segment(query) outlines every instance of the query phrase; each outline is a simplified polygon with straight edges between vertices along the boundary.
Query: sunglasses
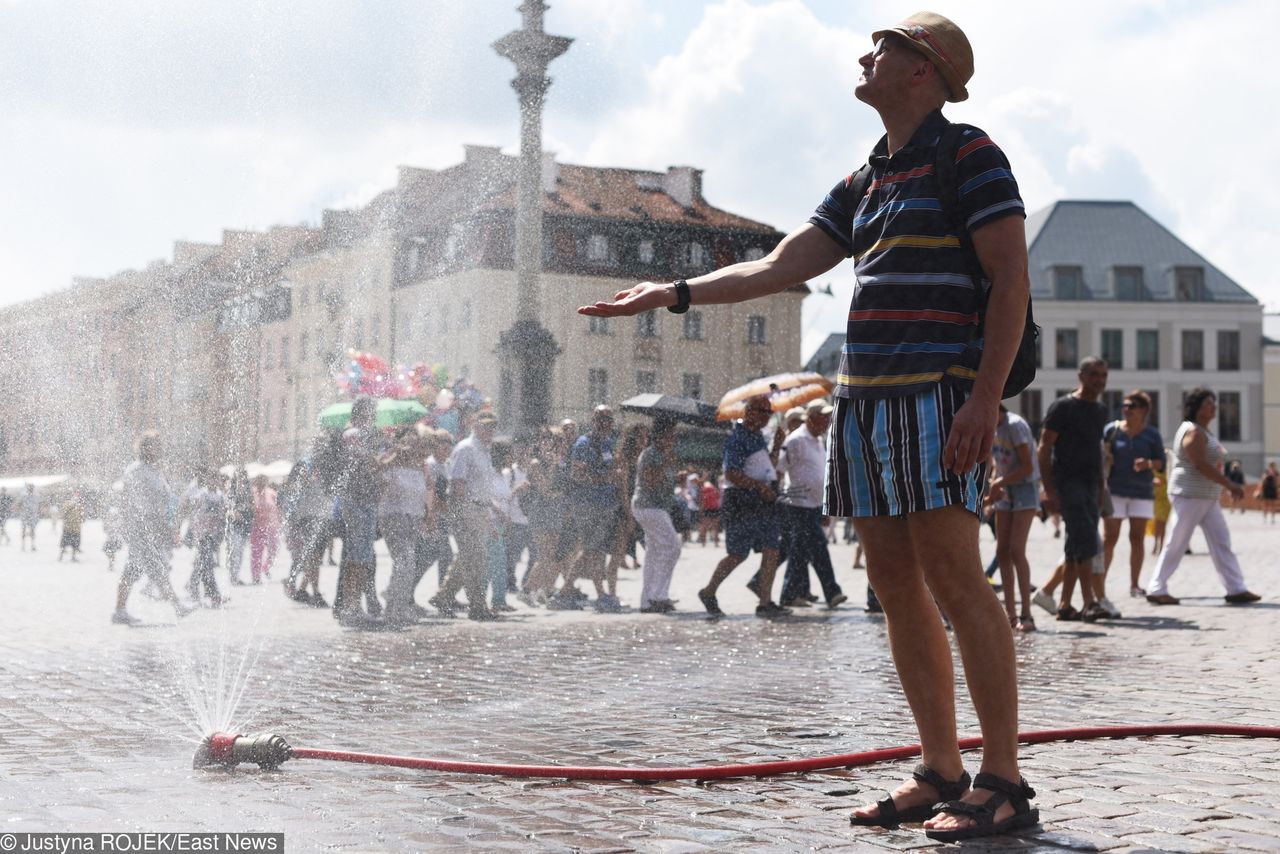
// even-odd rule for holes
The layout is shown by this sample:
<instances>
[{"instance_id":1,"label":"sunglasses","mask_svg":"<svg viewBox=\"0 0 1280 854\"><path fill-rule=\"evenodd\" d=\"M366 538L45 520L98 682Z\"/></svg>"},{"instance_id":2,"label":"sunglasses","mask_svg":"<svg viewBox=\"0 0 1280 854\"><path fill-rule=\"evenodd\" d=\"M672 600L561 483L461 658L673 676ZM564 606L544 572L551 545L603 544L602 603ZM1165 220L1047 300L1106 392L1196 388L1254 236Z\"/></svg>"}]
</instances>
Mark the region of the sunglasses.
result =
<instances>
[{"instance_id":1,"label":"sunglasses","mask_svg":"<svg viewBox=\"0 0 1280 854\"><path fill-rule=\"evenodd\" d=\"M1145 405L1138 403L1123 402L1121 408L1124 409L1146 409Z\"/></svg>"}]
</instances>

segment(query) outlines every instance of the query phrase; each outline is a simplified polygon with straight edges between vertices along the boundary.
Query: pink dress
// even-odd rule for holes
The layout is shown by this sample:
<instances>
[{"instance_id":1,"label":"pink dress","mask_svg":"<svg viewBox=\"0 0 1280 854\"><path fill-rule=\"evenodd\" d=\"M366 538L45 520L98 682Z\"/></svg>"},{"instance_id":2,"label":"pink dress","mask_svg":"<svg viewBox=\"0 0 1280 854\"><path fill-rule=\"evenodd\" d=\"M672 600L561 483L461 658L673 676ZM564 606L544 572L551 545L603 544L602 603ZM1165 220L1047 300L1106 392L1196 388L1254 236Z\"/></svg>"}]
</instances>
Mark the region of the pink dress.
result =
<instances>
[{"instance_id":1,"label":"pink dress","mask_svg":"<svg viewBox=\"0 0 1280 854\"><path fill-rule=\"evenodd\" d=\"M250 537L251 557L251 575L254 583L260 583L262 576L270 578L270 570L278 548L280 525L280 515L277 503L276 491L269 486L261 489L253 488L253 519Z\"/></svg>"}]
</instances>

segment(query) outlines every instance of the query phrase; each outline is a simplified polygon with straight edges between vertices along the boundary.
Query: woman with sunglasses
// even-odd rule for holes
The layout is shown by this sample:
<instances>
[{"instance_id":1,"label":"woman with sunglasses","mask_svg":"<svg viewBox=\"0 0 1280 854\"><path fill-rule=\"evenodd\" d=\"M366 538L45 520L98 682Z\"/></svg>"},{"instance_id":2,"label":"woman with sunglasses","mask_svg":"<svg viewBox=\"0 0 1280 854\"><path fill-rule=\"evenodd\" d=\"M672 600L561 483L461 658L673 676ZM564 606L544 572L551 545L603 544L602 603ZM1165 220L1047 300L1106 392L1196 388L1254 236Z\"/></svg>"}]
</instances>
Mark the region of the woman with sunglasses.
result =
<instances>
[{"instance_id":1,"label":"woman with sunglasses","mask_svg":"<svg viewBox=\"0 0 1280 854\"><path fill-rule=\"evenodd\" d=\"M1122 419L1111 423L1105 429L1103 438L1111 463L1107 483L1114 509L1112 516L1104 518L1104 564L1108 572L1124 521L1128 519L1130 595L1137 598L1145 596L1145 591L1138 585L1145 554L1145 539L1147 522L1154 517L1154 474L1164 470L1164 449L1162 436L1149 422L1151 399L1145 392L1136 389L1125 396L1122 406Z\"/></svg>"}]
</instances>

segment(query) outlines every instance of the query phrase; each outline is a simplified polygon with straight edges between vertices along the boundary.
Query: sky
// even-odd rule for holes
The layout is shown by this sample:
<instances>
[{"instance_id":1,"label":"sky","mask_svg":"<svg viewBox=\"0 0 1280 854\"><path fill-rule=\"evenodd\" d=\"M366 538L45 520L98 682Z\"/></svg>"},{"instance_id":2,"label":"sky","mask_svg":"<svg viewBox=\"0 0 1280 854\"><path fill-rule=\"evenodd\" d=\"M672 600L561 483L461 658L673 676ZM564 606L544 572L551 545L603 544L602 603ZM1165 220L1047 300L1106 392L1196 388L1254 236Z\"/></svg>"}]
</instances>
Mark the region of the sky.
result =
<instances>
[{"instance_id":1,"label":"sky","mask_svg":"<svg viewBox=\"0 0 1280 854\"><path fill-rule=\"evenodd\" d=\"M394 184L397 165L441 168L462 161L464 143L519 149L512 65L492 51L491 42L521 25L515 0L0 0L0 306L65 288L78 276L103 277L171 255L174 240L219 242L223 230L318 222L324 209L358 206ZM1270 0L1075 0L1071 3L953 0L935 7L967 31L977 59L968 102L947 107L947 117L982 127L1007 153L1030 212L1062 199L1126 199L1135 202L1275 311L1280 309L1280 268L1270 254L1280 226L1280 83L1266 47L1246 34L1280 32L1280 4ZM561 162L659 170L683 164L702 168L708 202L788 231L802 223L832 185L860 163L883 131L875 114L851 96L871 31L901 21L917 7L878 0L550 0L545 29L575 42L552 66L543 143ZM804 353L843 325L853 270L845 264L814 283L836 293L806 299Z\"/></svg>"}]
</instances>

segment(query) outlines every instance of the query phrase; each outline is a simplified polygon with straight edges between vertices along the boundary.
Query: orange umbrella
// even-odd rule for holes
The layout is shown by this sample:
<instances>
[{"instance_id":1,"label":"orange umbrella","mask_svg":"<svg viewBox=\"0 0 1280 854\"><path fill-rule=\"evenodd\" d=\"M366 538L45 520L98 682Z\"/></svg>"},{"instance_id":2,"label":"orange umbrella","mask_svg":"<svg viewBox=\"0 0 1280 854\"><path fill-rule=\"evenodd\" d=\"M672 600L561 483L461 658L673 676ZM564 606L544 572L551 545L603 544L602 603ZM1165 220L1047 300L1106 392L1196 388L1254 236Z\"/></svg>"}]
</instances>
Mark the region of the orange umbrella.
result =
<instances>
[{"instance_id":1,"label":"orange umbrella","mask_svg":"<svg viewBox=\"0 0 1280 854\"><path fill-rule=\"evenodd\" d=\"M833 383L823 375L813 372L795 372L757 379L730 391L723 396L717 407L717 420L724 421L743 417L748 400L759 395L768 395L773 412L778 413L828 395L834 387Z\"/></svg>"}]
</instances>

